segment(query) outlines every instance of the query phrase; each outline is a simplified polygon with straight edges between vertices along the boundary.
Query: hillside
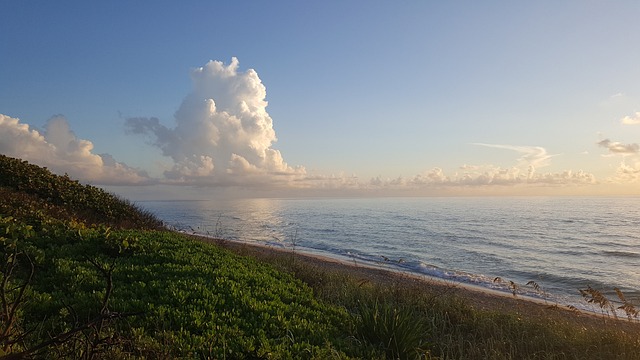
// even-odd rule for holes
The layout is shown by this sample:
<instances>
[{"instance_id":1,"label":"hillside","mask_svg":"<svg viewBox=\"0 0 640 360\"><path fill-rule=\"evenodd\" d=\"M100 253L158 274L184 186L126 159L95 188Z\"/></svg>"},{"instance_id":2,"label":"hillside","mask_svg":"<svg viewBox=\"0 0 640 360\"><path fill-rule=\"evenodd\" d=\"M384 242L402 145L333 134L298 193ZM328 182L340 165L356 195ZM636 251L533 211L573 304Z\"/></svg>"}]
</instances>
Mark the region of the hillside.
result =
<instances>
[{"instance_id":1,"label":"hillside","mask_svg":"<svg viewBox=\"0 0 640 360\"><path fill-rule=\"evenodd\" d=\"M347 345L349 314L343 309L316 300L310 288L290 275L276 271L271 267L176 233L160 230L162 223L152 215L98 188L81 184L64 176L53 175L47 170L17 159L0 156L0 231L2 287L0 291L1 304L0 355L9 358L296 358L357 355Z\"/></svg>"},{"instance_id":2,"label":"hillside","mask_svg":"<svg viewBox=\"0 0 640 360\"><path fill-rule=\"evenodd\" d=\"M292 252L284 252L208 239L200 239L165 230L161 221L126 200L26 162L0 155L0 359L344 359L348 358L377 359L640 359L640 325L636 317L627 321L577 314L553 306L533 305L519 299L480 297L461 291L453 285L439 287L386 271L333 264Z\"/></svg>"},{"instance_id":3,"label":"hillside","mask_svg":"<svg viewBox=\"0 0 640 360\"><path fill-rule=\"evenodd\" d=\"M100 224L117 228L156 229L162 228L162 222L153 215L135 206L125 199L121 199L97 187L82 184L65 176L54 175L46 169L18 159L8 157L0 154L0 197L2 201L0 205L0 214L13 216L22 219L32 218L37 213L61 220L68 221L75 220L87 225L96 225Z\"/></svg>"}]
</instances>

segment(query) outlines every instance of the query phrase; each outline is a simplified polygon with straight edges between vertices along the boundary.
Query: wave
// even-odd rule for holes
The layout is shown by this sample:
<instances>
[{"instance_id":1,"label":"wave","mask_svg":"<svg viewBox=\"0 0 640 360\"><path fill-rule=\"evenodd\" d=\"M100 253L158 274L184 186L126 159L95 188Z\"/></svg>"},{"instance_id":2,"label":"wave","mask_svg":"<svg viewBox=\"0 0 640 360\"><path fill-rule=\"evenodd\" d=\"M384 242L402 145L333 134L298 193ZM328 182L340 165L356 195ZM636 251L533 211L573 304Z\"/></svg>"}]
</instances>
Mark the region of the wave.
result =
<instances>
[{"instance_id":1,"label":"wave","mask_svg":"<svg viewBox=\"0 0 640 360\"><path fill-rule=\"evenodd\" d=\"M271 246L288 246L294 239L299 249L304 248L332 257L341 257L350 261L454 281L494 288L510 293L505 283L493 282L495 275L522 284L534 279L542 288L569 300L558 302L573 304L584 301L577 290L590 286L604 292L618 285L625 294L640 294L640 275L635 270L640 254L638 249L637 216L628 214L628 209L637 207L640 199L571 199L559 198L536 200L518 198L482 199L428 199L270 201L260 200L261 213L257 214L245 200L240 207L234 202L146 202L167 224L175 224L175 228L198 232L215 233L230 240L265 242Z\"/></svg>"},{"instance_id":2,"label":"wave","mask_svg":"<svg viewBox=\"0 0 640 360\"><path fill-rule=\"evenodd\" d=\"M628 258L640 258L640 253L631 252L615 250L612 250L608 251L602 251L601 254L607 256L619 257Z\"/></svg>"}]
</instances>

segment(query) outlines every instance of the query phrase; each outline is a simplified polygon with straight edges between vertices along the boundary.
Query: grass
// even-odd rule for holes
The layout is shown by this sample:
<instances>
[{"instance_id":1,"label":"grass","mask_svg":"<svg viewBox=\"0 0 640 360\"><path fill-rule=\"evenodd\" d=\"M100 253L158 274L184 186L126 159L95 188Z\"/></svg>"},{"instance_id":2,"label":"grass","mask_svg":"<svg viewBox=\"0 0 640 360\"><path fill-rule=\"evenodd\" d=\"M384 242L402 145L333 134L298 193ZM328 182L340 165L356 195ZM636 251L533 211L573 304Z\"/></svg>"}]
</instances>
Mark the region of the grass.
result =
<instances>
[{"instance_id":1,"label":"grass","mask_svg":"<svg viewBox=\"0 0 640 360\"><path fill-rule=\"evenodd\" d=\"M149 358L156 359L226 358L231 359L258 358L288 359L293 358L381 358L375 347L355 342L350 314L343 308L318 299L310 288L298 279L271 266L162 228L162 223L152 215L95 187L85 185L19 160L0 156L0 240L0 359L48 358L109 359Z\"/></svg>"},{"instance_id":2,"label":"grass","mask_svg":"<svg viewBox=\"0 0 640 360\"><path fill-rule=\"evenodd\" d=\"M357 320L357 334L365 341L383 350L388 358L397 359L417 359L428 356L428 344L429 330L427 324L422 316L415 308L386 302L379 302L376 298L373 302L362 300L358 307Z\"/></svg>"},{"instance_id":3,"label":"grass","mask_svg":"<svg viewBox=\"0 0 640 360\"><path fill-rule=\"evenodd\" d=\"M511 298L483 297L452 286L428 286L407 276L349 266L326 266L310 258L292 262L290 254L239 246L234 251L271 263L282 271L292 273L312 288L317 297L346 308L352 316L359 332L358 337L376 346L390 358L491 359L640 359L640 324L636 321L616 320L612 318L580 314L554 306L529 303L515 296ZM395 351L393 345L394 338L405 338L412 351Z\"/></svg>"},{"instance_id":4,"label":"grass","mask_svg":"<svg viewBox=\"0 0 640 360\"><path fill-rule=\"evenodd\" d=\"M640 359L640 328L637 322L579 316L567 311L549 310L517 300L517 285L513 283L514 297L499 307L492 300L472 302L454 286L430 287L406 277L354 267L330 267L296 253L258 251L253 247L226 242L214 244L162 229L162 222L130 202L14 158L0 157L0 359L58 358L97 359L346 359L350 358L379 359ZM619 293L623 310L632 317L636 308ZM597 292L586 289L584 294L600 304Z\"/></svg>"}]
</instances>

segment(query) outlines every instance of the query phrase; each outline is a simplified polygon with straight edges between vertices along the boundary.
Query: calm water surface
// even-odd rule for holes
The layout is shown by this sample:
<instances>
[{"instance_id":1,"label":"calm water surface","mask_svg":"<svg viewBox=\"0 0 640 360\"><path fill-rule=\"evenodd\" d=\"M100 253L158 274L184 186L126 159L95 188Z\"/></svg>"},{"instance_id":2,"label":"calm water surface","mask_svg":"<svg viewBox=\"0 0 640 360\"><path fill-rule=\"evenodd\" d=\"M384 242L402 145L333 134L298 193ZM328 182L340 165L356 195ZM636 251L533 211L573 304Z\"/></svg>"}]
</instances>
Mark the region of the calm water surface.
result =
<instances>
[{"instance_id":1,"label":"calm water surface","mask_svg":"<svg viewBox=\"0 0 640 360\"><path fill-rule=\"evenodd\" d=\"M195 201L145 201L138 204L154 212L168 224L182 230L235 240L265 242L274 246L295 246L300 250L398 270L509 291L504 283L493 281L497 277L520 284L520 294L546 298L551 302L591 309L577 291L590 286L604 292L612 299L617 299L612 288L619 287L630 300L640 301L640 197L548 197L482 198L396 198L354 199L258 199ZM542 295L525 284L533 280L546 291Z\"/></svg>"}]
</instances>

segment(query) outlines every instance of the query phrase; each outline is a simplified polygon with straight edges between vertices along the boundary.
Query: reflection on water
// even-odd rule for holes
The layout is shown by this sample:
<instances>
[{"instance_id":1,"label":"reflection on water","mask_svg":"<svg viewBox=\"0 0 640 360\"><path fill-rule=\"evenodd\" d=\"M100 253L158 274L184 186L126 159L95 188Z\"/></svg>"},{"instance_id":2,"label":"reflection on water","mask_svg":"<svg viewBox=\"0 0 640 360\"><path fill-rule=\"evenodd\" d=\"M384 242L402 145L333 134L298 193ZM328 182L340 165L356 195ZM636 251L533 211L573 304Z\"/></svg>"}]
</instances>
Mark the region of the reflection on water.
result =
<instances>
[{"instance_id":1,"label":"reflection on water","mask_svg":"<svg viewBox=\"0 0 640 360\"><path fill-rule=\"evenodd\" d=\"M200 201L150 201L140 202L140 205L153 211L167 223L171 226L179 230L194 232L228 240L257 241L285 243L290 235L289 230L294 228L294 224L286 221L282 216L283 211L281 201L269 199L238 199L240 200Z\"/></svg>"}]
</instances>

